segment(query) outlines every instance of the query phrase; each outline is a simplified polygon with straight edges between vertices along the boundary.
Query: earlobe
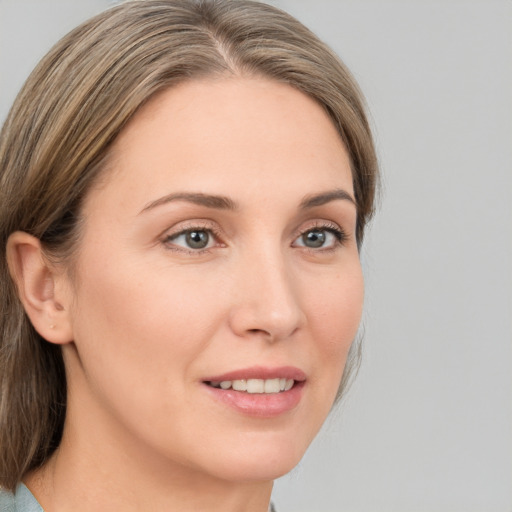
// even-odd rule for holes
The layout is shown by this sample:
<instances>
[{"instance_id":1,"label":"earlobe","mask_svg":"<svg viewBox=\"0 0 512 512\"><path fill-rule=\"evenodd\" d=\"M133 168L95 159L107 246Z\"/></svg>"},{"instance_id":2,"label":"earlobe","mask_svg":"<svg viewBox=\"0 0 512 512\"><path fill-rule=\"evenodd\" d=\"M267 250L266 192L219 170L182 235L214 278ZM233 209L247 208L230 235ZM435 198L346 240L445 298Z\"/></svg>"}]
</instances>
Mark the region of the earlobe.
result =
<instances>
[{"instance_id":1,"label":"earlobe","mask_svg":"<svg viewBox=\"0 0 512 512\"><path fill-rule=\"evenodd\" d=\"M69 297L65 297L59 282L66 277L52 265L44 255L40 240L24 232L19 231L10 235L7 244L7 260L10 273L17 286L19 297L32 324L38 333L49 342L60 344L69 343L73 339L68 305Z\"/></svg>"}]
</instances>

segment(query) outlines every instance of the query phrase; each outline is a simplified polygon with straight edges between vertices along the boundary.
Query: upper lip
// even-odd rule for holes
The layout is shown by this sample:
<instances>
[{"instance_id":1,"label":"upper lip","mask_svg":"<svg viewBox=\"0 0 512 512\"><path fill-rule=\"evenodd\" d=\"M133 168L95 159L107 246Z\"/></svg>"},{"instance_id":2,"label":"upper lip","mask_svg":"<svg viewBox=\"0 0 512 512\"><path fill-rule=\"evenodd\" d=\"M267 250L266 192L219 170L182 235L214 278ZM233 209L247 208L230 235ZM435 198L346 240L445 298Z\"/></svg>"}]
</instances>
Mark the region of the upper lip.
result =
<instances>
[{"instance_id":1,"label":"upper lip","mask_svg":"<svg viewBox=\"0 0 512 512\"><path fill-rule=\"evenodd\" d=\"M306 380L306 374L298 368L290 366L274 367L253 366L248 368L239 369L222 374L213 376L203 379L204 382L216 382L253 379L270 379L281 378L292 379L296 381L302 381Z\"/></svg>"}]
</instances>

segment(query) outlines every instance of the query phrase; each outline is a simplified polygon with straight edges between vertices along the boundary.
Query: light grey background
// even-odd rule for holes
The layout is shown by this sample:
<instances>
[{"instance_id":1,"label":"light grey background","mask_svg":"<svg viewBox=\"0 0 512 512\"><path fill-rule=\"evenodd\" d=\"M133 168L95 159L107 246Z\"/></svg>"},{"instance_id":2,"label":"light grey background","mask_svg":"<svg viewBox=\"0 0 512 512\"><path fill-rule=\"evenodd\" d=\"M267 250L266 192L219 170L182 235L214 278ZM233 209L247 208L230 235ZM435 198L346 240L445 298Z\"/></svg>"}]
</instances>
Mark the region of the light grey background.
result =
<instances>
[{"instance_id":1,"label":"light grey background","mask_svg":"<svg viewBox=\"0 0 512 512\"><path fill-rule=\"evenodd\" d=\"M512 512L512 216L512 0L274 0L274 4L294 14L334 47L356 76L366 94L371 111L383 174L383 202L363 251L367 285L365 353L362 370L346 402L334 413L298 468L277 482L274 495L280 512ZM104 0L0 0L0 120L4 119L9 105L28 72L54 41L80 21L115 2Z\"/></svg>"}]
</instances>

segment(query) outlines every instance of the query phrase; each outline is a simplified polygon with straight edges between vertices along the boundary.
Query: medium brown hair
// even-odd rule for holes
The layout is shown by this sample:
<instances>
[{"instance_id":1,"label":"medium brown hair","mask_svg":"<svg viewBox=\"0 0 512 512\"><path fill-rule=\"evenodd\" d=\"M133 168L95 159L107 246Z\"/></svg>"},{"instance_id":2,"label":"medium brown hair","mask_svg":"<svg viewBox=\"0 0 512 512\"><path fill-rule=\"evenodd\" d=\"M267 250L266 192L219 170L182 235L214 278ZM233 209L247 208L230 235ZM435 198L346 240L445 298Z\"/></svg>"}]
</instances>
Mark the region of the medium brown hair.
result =
<instances>
[{"instance_id":1,"label":"medium brown hair","mask_svg":"<svg viewBox=\"0 0 512 512\"><path fill-rule=\"evenodd\" d=\"M0 486L13 489L26 472L44 463L60 443L66 409L66 378L60 347L44 340L31 325L23 309L7 267L5 249L9 235L18 229L39 238L48 255L68 261L80 233L80 208L84 198L98 174L104 169L110 146L134 113L156 93L184 81L214 75L262 76L288 84L315 99L330 116L347 148L351 161L357 212L356 238L361 245L365 226L373 212L377 170L375 152L361 94L349 72L332 51L311 32L291 16L271 6L248 0L135 0L115 7L87 21L59 41L33 71L16 99L0 134L0 345ZM340 389L340 394L358 361L360 347L353 344Z\"/></svg>"}]
</instances>

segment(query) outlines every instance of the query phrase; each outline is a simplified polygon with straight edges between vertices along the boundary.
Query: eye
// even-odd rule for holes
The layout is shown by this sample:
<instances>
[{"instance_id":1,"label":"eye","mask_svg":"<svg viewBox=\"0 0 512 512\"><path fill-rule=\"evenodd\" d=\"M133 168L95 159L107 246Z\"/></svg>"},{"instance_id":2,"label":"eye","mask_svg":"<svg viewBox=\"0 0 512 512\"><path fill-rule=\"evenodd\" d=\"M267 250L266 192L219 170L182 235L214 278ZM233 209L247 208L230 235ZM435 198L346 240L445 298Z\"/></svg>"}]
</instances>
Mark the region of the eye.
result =
<instances>
[{"instance_id":1,"label":"eye","mask_svg":"<svg viewBox=\"0 0 512 512\"><path fill-rule=\"evenodd\" d=\"M322 227L316 227L303 232L293 243L294 246L305 247L311 249L332 249L341 244L346 238L345 234L338 228L324 226Z\"/></svg>"},{"instance_id":2,"label":"eye","mask_svg":"<svg viewBox=\"0 0 512 512\"><path fill-rule=\"evenodd\" d=\"M166 242L176 246L191 250L202 250L207 249L213 246L215 242L214 236L211 231L206 229L192 228L170 236L166 238Z\"/></svg>"}]
</instances>

